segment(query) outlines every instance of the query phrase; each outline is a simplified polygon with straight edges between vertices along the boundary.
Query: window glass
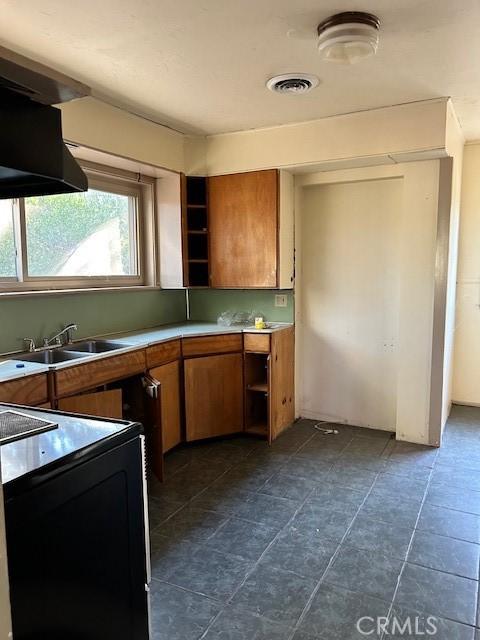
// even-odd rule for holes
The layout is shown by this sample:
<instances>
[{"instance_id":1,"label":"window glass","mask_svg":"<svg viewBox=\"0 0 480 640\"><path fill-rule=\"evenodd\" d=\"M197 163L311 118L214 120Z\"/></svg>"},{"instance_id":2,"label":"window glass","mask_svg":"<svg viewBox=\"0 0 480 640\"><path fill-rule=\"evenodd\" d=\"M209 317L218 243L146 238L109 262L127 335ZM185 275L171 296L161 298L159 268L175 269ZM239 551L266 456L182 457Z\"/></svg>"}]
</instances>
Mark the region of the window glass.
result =
<instances>
[{"instance_id":1,"label":"window glass","mask_svg":"<svg viewBox=\"0 0 480 640\"><path fill-rule=\"evenodd\" d=\"M25 218L28 276L35 277L130 276L138 274L136 255L136 200L134 196L90 189L85 193L64 194L42 197L30 197L25 199Z\"/></svg>"},{"instance_id":2,"label":"window glass","mask_svg":"<svg viewBox=\"0 0 480 640\"><path fill-rule=\"evenodd\" d=\"M0 278L14 278L17 276L16 265L16 256L15 241L13 219L13 200L0 200Z\"/></svg>"}]
</instances>

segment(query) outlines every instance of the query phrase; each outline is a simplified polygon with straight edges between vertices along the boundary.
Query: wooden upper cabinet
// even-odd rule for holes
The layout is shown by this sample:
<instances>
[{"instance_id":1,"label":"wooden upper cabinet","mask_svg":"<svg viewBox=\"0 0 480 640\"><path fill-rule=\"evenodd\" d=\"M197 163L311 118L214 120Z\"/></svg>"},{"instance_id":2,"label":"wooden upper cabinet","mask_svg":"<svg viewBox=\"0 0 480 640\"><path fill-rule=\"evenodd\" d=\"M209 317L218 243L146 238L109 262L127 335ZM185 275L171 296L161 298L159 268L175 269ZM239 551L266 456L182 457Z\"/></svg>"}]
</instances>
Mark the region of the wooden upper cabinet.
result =
<instances>
[{"instance_id":1,"label":"wooden upper cabinet","mask_svg":"<svg viewBox=\"0 0 480 640\"><path fill-rule=\"evenodd\" d=\"M211 286L222 288L274 288L279 286L279 257L278 244L279 210L279 178L277 169L209 177L208 186Z\"/></svg>"}]
</instances>

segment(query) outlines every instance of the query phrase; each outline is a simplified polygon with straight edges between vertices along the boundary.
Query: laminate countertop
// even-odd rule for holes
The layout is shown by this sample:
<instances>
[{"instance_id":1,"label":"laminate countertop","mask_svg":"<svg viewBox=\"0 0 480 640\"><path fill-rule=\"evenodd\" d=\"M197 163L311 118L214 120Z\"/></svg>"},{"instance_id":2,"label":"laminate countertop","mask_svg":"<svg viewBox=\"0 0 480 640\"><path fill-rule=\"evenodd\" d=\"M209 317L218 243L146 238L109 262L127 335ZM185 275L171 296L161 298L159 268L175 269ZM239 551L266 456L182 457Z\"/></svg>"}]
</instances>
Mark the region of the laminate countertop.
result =
<instances>
[{"instance_id":1,"label":"laminate countertop","mask_svg":"<svg viewBox=\"0 0 480 640\"><path fill-rule=\"evenodd\" d=\"M269 334L293 326L291 323L269 323L267 328L259 330L252 326L236 325L228 327L214 323L192 322L176 323L130 332L83 338L77 341L106 339L124 345L122 348L103 353L93 354L87 353L82 357L60 363L47 365L17 360L13 357L0 362L0 382L11 380L46 372L50 370L58 370L101 359L107 358L175 339L191 337L200 337L210 335L218 335L232 333L261 333ZM75 351L75 342L68 346L68 350Z\"/></svg>"}]
</instances>

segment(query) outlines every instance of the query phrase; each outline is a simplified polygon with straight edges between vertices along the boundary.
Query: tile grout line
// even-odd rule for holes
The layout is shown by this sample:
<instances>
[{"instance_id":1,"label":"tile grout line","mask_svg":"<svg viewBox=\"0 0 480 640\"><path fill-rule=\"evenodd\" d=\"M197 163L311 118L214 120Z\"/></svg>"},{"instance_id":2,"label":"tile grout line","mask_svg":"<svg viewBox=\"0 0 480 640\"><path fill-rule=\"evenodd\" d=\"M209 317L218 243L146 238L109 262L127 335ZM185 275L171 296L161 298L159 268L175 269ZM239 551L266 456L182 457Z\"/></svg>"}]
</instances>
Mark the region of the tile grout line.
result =
<instances>
[{"instance_id":1,"label":"tile grout line","mask_svg":"<svg viewBox=\"0 0 480 640\"><path fill-rule=\"evenodd\" d=\"M245 576L241 583L229 597L226 602L221 601L202 593L190 590L188 588L182 587L168 581L155 578L155 580L183 590L187 592L205 597L221 607L218 613L202 634L202 639L208 631L245 583L260 563L264 556L284 531L286 530L298 513L315 491L316 487L313 487L308 493L285 525L278 532L264 550L258 559L252 566ZM163 524L172 518L180 511L210 489L234 468L242 464L248 463L255 454L256 448L252 448L244 457L226 469L208 485L190 498L152 530L152 534ZM319 436L315 432L296 449L291 453L286 452L286 458L261 486L254 490L248 490L249 493L262 495L260 489L277 473L286 471L291 458L304 448L310 442ZM338 550L349 531L359 511L370 494L377 479L384 469L384 464L375 473L375 478L368 492L352 518L352 522L343 537L334 554L328 567L322 575L321 582L326 572L337 556ZM343 447L339 448L339 453L337 459L327 461L331 464L330 471L337 464L342 454L347 450L349 445L355 440L355 434L350 434ZM204 542L196 543L199 547L203 546L205 542L209 540L229 522L232 518L239 517L234 513L225 514L225 520ZM393 441L390 439L385 442L383 450L378 456L381 459L388 460L390 455L384 457L385 452L391 446ZM183 470L188 467L187 463L175 471L172 477L178 474ZM239 519L255 524L259 524L244 518ZM239 558L246 558L233 554L224 554ZM282 497L276 496L269 496L278 499L282 499ZM330 483L333 487L337 483ZM264 616L259 616L267 620ZM299 622L298 620L294 632ZM253 612L251 614L258 615Z\"/></svg>"},{"instance_id":2,"label":"tile grout line","mask_svg":"<svg viewBox=\"0 0 480 640\"><path fill-rule=\"evenodd\" d=\"M208 485L184 503L176 510L155 527L151 532L152 535L160 526L166 522L194 500L211 488L214 484L228 473L232 469L248 460L255 452L257 448L252 448L252 450L241 460L227 469L216 478ZM180 588L187 592L205 597L220 605L220 610L201 635L202 639L228 605L230 600L234 596L238 589L224 602L213 599L205 594L201 594L197 592L187 589L166 581L158 580L153 578L159 582L163 582L171 586ZM314 438L317 434L313 433L309 438L298 447L292 454L288 455L284 465L280 465L282 469L288 463L292 456ZM214 533L209 536L208 540L218 531L222 529L235 515L229 514L225 521ZM172 476L173 477L188 466L188 462L184 466L179 468ZM252 572L256 567L260 559L267 550L268 546L262 554L257 562L252 566ZM278 533L271 542L272 545L276 537L288 526L288 522ZM300 508L308 498L314 490L313 488L305 499ZM269 479L274 476L277 471L273 471ZM251 572L249 572L245 579L249 576ZM243 581L239 588L244 585ZM258 492L253 490L252 494ZM252 522L247 520L247 522Z\"/></svg>"},{"instance_id":3,"label":"tile grout line","mask_svg":"<svg viewBox=\"0 0 480 640\"><path fill-rule=\"evenodd\" d=\"M200 596L208 600L213 603L218 605L222 607L222 610L225 606L225 603L222 601L212 596L198 591L194 591L188 588L174 583L169 581L169 580L152 577L152 580L160 584L165 584L169 586L174 588L196 596Z\"/></svg>"},{"instance_id":4,"label":"tile grout line","mask_svg":"<svg viewBox=\"0 0 480 640\"><path fill-rule=\"evenodd\" d=\"M399 589L400 582L407 564L407 559L409 555L417 529L417 526L420 519L430 485L433 473L435 462L434 462L429 475L422 500L420 506L414 525L412 533L402 565L399 575L398 574L396 585L386 617L389 623L393 609L395 600ZM383 630L380 640L382 640L388 632Z\"/></svg>"},{"instance_id":5,"label":"tile grout line","mask_svg":"<svg viewBox=\"0 0 480 640\"><path fill-rule=\"evenodd\" d=\"M414 538L418 530L417 528L425 503L435 506L444 506L431 503L427 503L427 494L434 481L434 471L439 467L443 468L453 466L450 464L439 461L437 456L434 460L429 470L428 478L414 526L407 549L405 559L403 560L400 573L397 579L397 583L388 612L388 618L392 617L391 616L401 579L407 564L415 564L421 567L421 564L408 562L408 555L411 551ZM156 582L164 582L174 587L193 594L199 595L219 605L221 608L215 619L222 613L245 583L249 576L256 568L269 548L288 527L295 516L298 512L312 496L315 490L315 486L305 497L300 505L288 521L275 536L247 574L242 583L234 593L228 597L226 602L219 601L206 594L189 590L188 588L183 587L155 578ZM242 464L252 462L256 449L254 448L246 451L244 457L237 461L222 472L204 488L190 498L177 509L154 528L152 532L159 531L160 526L175 515L182 509L187 506L199 496L211 489L220 479L225 477L234 468ZM269 477L254 490L247 490L253 494L261 494L261 490L264 486L273 477L278 473L288 473L288 466L293 456L306 447L308 442L312 441L316 437L315 433L310 436L293 452L286 452L286 456L283 462L278 465L278 469L274 470ZM325 576L331 565L338 556L338 551L340 546L345 543L345 539L352 527L354 522L363 506L370 495L380 474L386 470L384 464L383 468L376 470L374 479L371 486L361 504L354 514L351 523L332 557L328 567L323 573L319 583L326 583ZM211 534L206 538L209 540L214 536L217 531L221 531L231 519L239 517L234 513L229 513L225 518L221 525ZM310 599L313 599L313 593L303 612L289 636L291 640L291 634L296 632L305 616L311 608ZM355 440L355 436L351 435L348 441L341 450L341 456L345 451L351 442ZM171 477L179 474L188 467L187 463L180 467L173 473ZM380 457L384 456L386 451L388 451L393 441L387 441ZM394 451L392 449L388 455L384 457L385 462L391 459ZM201 636L203 638L214 622L213 620L208 626ZM478 619L473 626L466 623L461 623L473 629L477 628ZM246 611L250 611L254 615L269 620L269 619L246 608ZM461 492L465 487L458 486L457 492ZM201 460L208 460L208 455L202 456ZM471 513L458 509L452 509L454 511L460 511L464 513ZM480 596L477 588L477 603ZM442 572L447 574L454 575L449 572ZM393 475L402 475L393 472ZM270 496L278 499L279 496ZM338 464L339 458L334 463ZM450 507L442 507L447 509L451 509ZM331 483L334 487L336 483ZM448 538L452 536L442 536ZM437 571L442 573L441 569ZM243 556L235 556L240 558Z\"/></svg>"},{"instance_id":6,"label":"tile grout line","mask_svg":"<svg viewBox=\"0 0 480 640\"><path fill-rule=\"evenodd\" d=\"M285 640L292 640L299 629L310 609L314 599L322 585L326 576L339 554L341 546L351 530L355 521L355 520L371 493L380 473L383 471L381 467L377 472L371 486L355 513L347 529L341 539L327 566L323 572L299 617L290 634ZM386 443L382 453L377 457L381 457L384 452L387 448L390 442L390 440Z\"/></svg>"},{"instance_id":7,"label":"tile grout line","mask_svg":"<svg viewBox=\"0 0 480 640\"><path fill-rule=\"evenodd\" d=\"M256 569L261 562L264 556L290 524L311 496L315 490L315 487L311 490L300 504L291 517L273 538L247 573L242 581L229 597L226 602L223 610L231 603L233 599ZM201 640L205 638L207 634L222 612L219 612L215 618L206 628L199 638ZM314 434L293 453L290 458L315 437L318 434ZM353 435L342 450L343 451L353 439Z\"/></svg>"},{"instance_id":8,"label":"tile grout line","mask_svg":"<svg viewBox=\"0 0 480 640\"><path fill-rule=\"evenodd\" d=\"M241 459L223 472L209 484L205 487L195 494L185 502L181 504L178 508L163 520L155 527L151 530L151 534L155 532L160 526L164 524L172 518L193 501L204 493L209 489L211 489L214 484L228 473L232 469L245 461ZM171 475L174 477L182 470L188 467L190 463L186 463L182 468L181 466L178 470ZM253 448L245 458L246 459L253 453L254 449ZM233 516L229 515L228 518L229 519ZM155 499L155 496L150 496L154 499Z\"/></svg>"},{"instance_id":9,"label":"tile grout line","mask_svg":"<svg viewBox=\"0 0 480 640\"><path fill-rule=\"evenodd\" d=\"M219 605L219 610L200 637L203 638L206 633L216 621L226 608L229 602L223 602L210 597L210 596L179 586L164 580L158 580L158 582L163 582L175 588L179 588L186 592L204 597ZM227 469L202 490L193 496L173 513L155 527L156 530L158 528L163 524L189 504L196 498L201 495L214 485L213 484L223 477L233 468L239 464L240 464L244 461L239 461L238 463L233 465L228 469ZM215 533L220 530L231 520L233 516L229 514L224 523L218 527ZM254 450L253 448L245 457L246 460L251 456ZM215 534L213 534L207 539L209 539ZM187 467L188 463L184 466Z\"/></svg>"},{"instance_id":10,"label":"tile grout line","mask_svg":"<svg viewBox=\"0 0 480 640\"><path fill-rule=\"evenodd\" d=\"M424 568L431 569L431 567L425 567L417 563L409 563L408 558L416 532L421 531L417 527L423 508L426 503L427 494L433 478L433 474L437 463L438 453L432 465L423 498L421 502L420 509L416 519L413 531L402 566L400 573L397 579L397 584L393 595L392 600L387 616L389 620L391 615L395 600L399 587L402 575L407 564L410 564ZM477 624L471 625L467 623L444 616L437 615L436 617L451 621L468 627L472 629L477 629ZM473 579L462 576L457 576L477 582L477 587L476 610L478 607L478 600L480 596L478 588L479 585L478 580ZM435 569L435 571L449 575L457 575L448 572ZM383 631L381 638L383 640L388 633L389 632ZM456 539L449 536L441 536L451 539Z\"/></svg>"}]
</instances>

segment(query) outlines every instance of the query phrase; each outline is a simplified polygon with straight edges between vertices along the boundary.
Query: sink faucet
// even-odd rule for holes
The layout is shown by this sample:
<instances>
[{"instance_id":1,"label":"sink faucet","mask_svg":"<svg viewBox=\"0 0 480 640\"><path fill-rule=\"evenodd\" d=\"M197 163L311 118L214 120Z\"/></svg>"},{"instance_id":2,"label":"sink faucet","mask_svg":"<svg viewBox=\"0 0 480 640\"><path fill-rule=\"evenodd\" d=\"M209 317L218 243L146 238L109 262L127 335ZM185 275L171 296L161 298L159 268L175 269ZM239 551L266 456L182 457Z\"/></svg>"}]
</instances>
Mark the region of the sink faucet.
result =
<instances>
[{"instance_id":1,"label":"sink faucet","mask_svg":"<svg viewBox=\"0 0 480 640\"><path fill-rule=\"evenodd\" d=\"M33 352L36 350L36 346L35 341L33 338L27 337L22 340L27 348L28 352Z\"/></svg>"},{"instance_id":2,"label":"sink faucet","mask_svg":"<svg viewBox=\"0 0 480 640\"><path fill-rule=\"evenodd\" d=\"M65 336L66 340L65 340L64 344L70 344L73 342L72 337L72 332L78 329L77 324L71 323L65 327L59 332L50 338L44 338L43 342L43 346L47 347L53 344L56 346L62 346L62 336Z\"/></svg>"}]
</instances>

